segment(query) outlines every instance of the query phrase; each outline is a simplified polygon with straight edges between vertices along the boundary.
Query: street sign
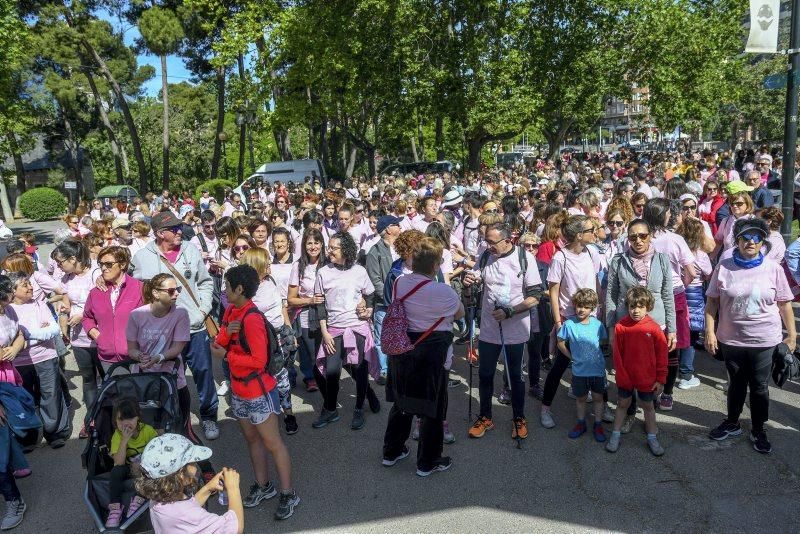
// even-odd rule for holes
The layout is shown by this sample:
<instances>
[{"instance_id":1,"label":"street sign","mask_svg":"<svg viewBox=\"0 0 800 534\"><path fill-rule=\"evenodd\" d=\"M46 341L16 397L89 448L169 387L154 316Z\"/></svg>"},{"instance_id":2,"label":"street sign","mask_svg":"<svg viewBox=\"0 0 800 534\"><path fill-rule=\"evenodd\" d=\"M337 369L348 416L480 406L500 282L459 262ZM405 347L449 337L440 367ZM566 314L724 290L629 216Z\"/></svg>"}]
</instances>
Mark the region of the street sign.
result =
<instances>
[{"instance_id":1,"label":"street sign","mask_svg":"<svg viewBox=\"0 0 800 534\"><path fill-rule=\"evenodd\" d=\"M64 184L64 188L67 189L77 189L77 182L75 181L65 181Z\"/></svg>"},{"instance_id":2,"label":"street sign","mask_svg":"<svg viewBox=\"0 0 800 534\"><path fill-rule=\"evenodd\" d=\"M764 89L769 90L777 89L786 87L787 83L788 77L786 73L778 73L776 74L769 75L764 78L763 85Z\"/></svg>"}]
</instances>

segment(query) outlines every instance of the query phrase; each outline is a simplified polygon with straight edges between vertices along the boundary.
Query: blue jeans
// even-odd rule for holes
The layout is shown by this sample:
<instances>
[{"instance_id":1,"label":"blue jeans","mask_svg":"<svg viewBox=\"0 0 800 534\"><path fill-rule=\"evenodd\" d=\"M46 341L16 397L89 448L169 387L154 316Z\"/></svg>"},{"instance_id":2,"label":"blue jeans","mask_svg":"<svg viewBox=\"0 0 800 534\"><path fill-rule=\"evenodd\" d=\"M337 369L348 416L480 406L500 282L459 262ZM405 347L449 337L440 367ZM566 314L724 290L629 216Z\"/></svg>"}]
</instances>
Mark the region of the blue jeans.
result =
<instances>
[{"instance_id":1,"label":"blue jeans","mask_svg":"<svg viewBox=\"0 0 800 534\"><path fill-rule=\"evenodd\" d=\"M381 373L385 374L388 368L387 361L387 355L382 350L380 340L383 322L387 309L385 306L376 306L374 310L373 319L373 335L375 347L379 360L381 369Z\"/></svg>"},{"instance_id":2,"label":"blue jeans","mask_svg":"<svg viewBox=\"0 0 800 534\"><path fill-rule=\"evenodd\" d=\"M190 340L183 352L183 357L191 370L199 397L200 413L201 420L208 420L217 421L218 401L213 375L212 360L210 350L210 340L207 330L190 333Z\"/></svg>"},{"instance_id":3,"label":"blue jeans","mask_svg":"<svg viewBox=\"0 0 800 534\"><path fill-rule=\"evenodd\" d=\"M20 498L20 494L15 482L13 474L13 470L21 467L15 465L15 456L22 455L25 462L25 467L27 467L27 462L22 454L21 449L7 423L0 427L0 492L7 502ZM17 450L15 451L15 445Z\"/></svg>"},{"instance_id":4,"label":"blue jeans","mask_svg":"<svg viewBox=\"0 0 800 534\"><path fill-rule=\"evenodd\" d=\"M690 343L688 348L680 349L679 360L679 369L680 377L687 378L694 374L694 369L693 364L695 356L695 351L694 344L699 338L699 332L690 332Z\"/></svg>"},{"instance_id":5,"label":"blue jeans","mask_svg":"<svg viewBox=\"0 0 800 534\"><path fill-rule=\"evenodd\" d=\"M495 373L498 361L501 356L503 346L482 341L479 341L479 377L480 415L488 418L492 418L492 399ZM505 346L508 363L508 370L511 379L510 383L512 403L513 417L524 417L525 383L522 377L522 360L526 343L520 343Z\"/></svg>"}]
</instances>

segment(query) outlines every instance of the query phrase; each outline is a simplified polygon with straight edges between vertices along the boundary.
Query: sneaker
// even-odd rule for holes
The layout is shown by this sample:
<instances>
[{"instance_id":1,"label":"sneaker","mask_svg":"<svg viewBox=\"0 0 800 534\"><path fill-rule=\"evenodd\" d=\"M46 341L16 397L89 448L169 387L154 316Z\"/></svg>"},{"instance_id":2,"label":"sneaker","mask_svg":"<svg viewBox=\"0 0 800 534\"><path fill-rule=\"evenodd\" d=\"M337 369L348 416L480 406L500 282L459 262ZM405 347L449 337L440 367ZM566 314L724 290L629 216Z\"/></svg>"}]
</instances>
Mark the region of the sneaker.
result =
<instances>
[{"instance_id":1,"label":"sneaker","mask_svg":"<svg viewBox=\"0 0 800 534\"><path fill-rule=\"evenodd\" d=\"M536 384L529 388L529 394L538 400L541 401L543 398L544 391L541 385L537 384Z\"/></svg>"},{"instance_id":2,"label":"sneaker","mask_svg":"<svg viewBox=\"0 0 800 534\"><path fill-rule=\"evenodd\" d=\"M733 436L733 437L742 435L743 432L739 423L731 423L727 421L723 421L719 426L712 430L709 434L709 438L716 441L721 441Z\"/></svg>"},{"instance_id":3,"label":"sneaker","mask_svg":"<svg viewBox=\"0 0 800 534\"><path fill-rule=\"evenodd\" d=\"M306 382L306 391L309 392L315 392L319 390L317 383L315 379L311 379Z\"/></svg>"},{"instance_id":4,"label":"sneaker","mask_svg":"<svg viewBox=\"0 0 800 534\"><path fill-rule=\"evenodd\" d=\"M201 424L204 434L204 435L207 440L216 440L219 436L220 433L219 428L216 422L212 420L203 420Z\"/></svg>"},{"instance_id":5,"label":"sneaker","mask_svg":"<svg viewBox=\"0 0 800 534\"><path fill-rule=\"evenodd\" d=\"M78 435L79 439L86 439L90 436L89 435L84 425L82 425Z\"/></svg>"},{"instance_id":6,"label":"sneaker","mask_svg":"<svg viewBox=\"0 0 800 534\"><path fill-rule=\"evenodd\" d=\"M601 418L603 422L609 423L613 423L615 419L615 411L613 410L606 404L603 411Z\"/></svg>"},{"instance_id":7,"label":"sneaker","mask_svg":"<svg viewBox=\"0 0 800 534\"><path fill-rule=\"evenodd\" d=\"M454 343L458 345L463 345L469 343L470 339L470 337L469 333L466 334L456 339Z\"/></svg>"},{"instance_id":8,"label":"sneaker","mask_svg":"<svg viewBox=\"0 0 800 534\"><path fill-rule=\"evenodd\" d=\"M381 404L374 390L370 387L368 388L366 397L368 402L369 407L372 413L379 413L381 408Z\"/></svg>"},{"instance_id":9,"label":"sneaker","mask_svg":"<svg viewBox=\"0 0 800 534\"><path fill-rule=\"evenodd\" d=\"M52 449L57 449L61 448L65 446L65 440L61 438L57 438L50 442L49 445Z\"/></svg>"},{"instance_id":10,"label":"sneaker","mask_svg":"<svg viewBox=\"0 0 800 534\"><path fill-rule=\"evenodd\" d=\"M384 371L382 371L379 376L376 380L377 385L383 386L386 385L387 381L387 373Z\"/></svg>"},{"instance_id":11,"label":"sneaker","mask_svg":"<svg viewBox=\"0 0 800 534\"><path fill-rule=\"evenodd\" d=\"M626 415L621 428L621 433L624 434L631 433L632 427L636 420L636 415Z\"/></svg>"},{"instance_id":12,"label":"sneaker","mask_svg":"<svg viewBox=\"0 0 800 534\"><path fill-rule=\"evenodd\" d=\"M416 418L415 416L412 430L411 437L413 440L418 441L419 439L420 433L421 421L417 416Z\"/></svg>"},{"instance_id":13,"label":"sneaker","mask_svg":"<svg viewBox=\"0 0 800 534\"><path fill-rule=\"evenodd\" d=\"M426 477L436 472L448 470L452 465L451 457L443 457L434 463L433 467L427 470L419 468L417 469L416 474L421 477Z\"/></svg>"},{"instance_id":14,"label":"sneaker","mask_svg":"<svg viewBox=\"0 0 800 534\"><path fill-rule=\"evenodd\" d=\"M658 408L663 411L673 411L673 395L662 394L660 398Z\"/></svg>"},{"instance_id":15,"label":"sneaker","mask_svg":"<svg viewBox=\"0 0 800 534\"><path fill-rule=\"evenodd\" d=\"M449 427L449 423L447 421L443 421L443 444L453 444L456 440L454 435L451 431Z\"/></svg>"},{"instance_id":16,"label":"sneaker","mask_svg":"<svg viewBox=\"0 0 800 534\"><path fill-rule=\"evenodd\" d=\"M540 425L547 429L553 428L557 425L551 413L548 409L548 411L542 411L540 414Z\"/></svg>"},{"instance_id":17,"label":"sneaker","mask_svg":"<svg viewBox=\"0 0 800 534\"><path fill-rule=\"evenodd\" d=\"M578 421L573 428L568 434L568 437L572 439L577 439L587 431L587 426L585 421Z\"/></svg>"},{"instance_id":18,"label":"sneaker","mask_svg":"<svg viewBox=\"0 0 800 534\"><path fill-rule=\"evenodd\" d=\"M108 516L105 523L105 527L108 529L114 528L118 528L121 522L122 516L122 505L119 503L110 503L108 507ZM18 501L13 501L7 504L6 515L3 520L0 528L5 529L6 521L12 510L12 503Z\"/></svg>"},{"instance_id":19,"label":"sneaker","mask_svg":"<svg viewBox=\"0 0 800 534\"><path fill-rule=\"evenodd\" d=\"M329 411L323 408L318 419L312 423L312 427L316 429L320 429L326 426L331 423L337 422L340 418L338 411L339 410Z\"/></svg>"},{"instance_id":20,"label":"sneaker","mask_svg":"<svg viewBox=\"0 0 800 534\"><path fill-rule=\"evenodd\" d=\"M21 524L25 512L27 508L27 505L21 497L19 499L6 503L6 511L1 523L0 524L0 530L10 530Z\"/></svg>"},{"instance_id":21,"label":"sneaker","mask_svg":"<svg viewBox=\"0 0 800 534\"><path fill-rule=\"evenodd\" d=\"M594 423L593 428L593 435L596 441L600 443L606 442L606 438L605 431L601 423Z\"/></svg>"},{"instance_id":22,"label":"sneaker","mask_svg":"<svg viewBox=\"0 0 800 534\"><path fill-rule=\"evenodd\" d=\"M764 454L768 454L772 452L772 448L770 443L767 438L765 431L756 432L752 431L750 433L750 440L752 441L754 450L760 453Z\"/></svg>"},{"instance_id":23,"label":"sneaker","mask_svg":"<svg viewBox=\"0 0 800 534\"><path fill-rule=\"evenodd\" d=\"M484 416L479 416L478 418L468 432L469 437L474 438L479 438L483 437L486 432L493 429L494 427L492 420ZM420 475L423 476L428 476L426 475Z\"/></svg>"},{"instance_id":24,"label":"sneaker","mask_svg":"<svg viewBox=\"0 0 800 534\"><path fill-rule=\"evenodd\" d=\"M227 380L223 380L218 388L216 392L218 396L223 396L227 395L230 391L230 382Z\"/></svg>"},{"instance_id":25,"label":"sneaker","mask_svg":"<svg viewBox=\"0 0 800 534\"><path fill-rule=\"evenodd\" d=\"M696 376L692 375L687 379L681 379L676 386L680 389L685 390L693 388L699 386L701 382Z\"/></svg>"},{"instance_id":26,"label":"sneaker","mask_svg":"<svg viewBox=\"0 0 800 534\"><path fill-rule=\"evenodd\" d=\"M132 516L147 502L146 499L136 494L131 500L128 507L126 515L126 519Z\"/></svg>"},{"instance_id":27,"label":"sneaker","mask_svg":"<svg viewBox=\"0 0 800 534\"><path fill-rule=\"evenodd\" d=\"M251 508L259 505L262 501L267 500L278 494L271 482L269 482L265 485L261 486L257 483L251 484L248 495L243 499L243 506L247 508Z\"/></svg>"},{"instance_id":28,"label":"sneaker","mask_svg":"<svg viewBox=\"0 0 800 534\"><path fill-rule=\"evenodd\" d=\"M382 461L382 465L388 467L394 466L398 462L404 459L409 456L410 452L408 447L404 446L402 452L396 457L392 459L384 457Z\"/></svg>"},{"instance_id":29,"label":"sneaker","mask_svg":"<svg viewBox=\"0 0 800 534\"><path fill-rule=\"evenodd\" d=\"M608 439L606 443L605 448L608 452L615 453L619 448L621 435L612 432L611 436Z\"/></svg>"},{"instance_id":30,"label":"sneaker","mask_svg":"<svg viewBox=\"0 0 800 534\"><path fill-rule=\"evenodd\" d=\"M13 471L13 475L15 479L20 479L25 478L31 475L33 471L29 468L21 468Z\"/></svg>"},{"instance_id":31,"label":"sneaker","mask_svg":"<svg viewBox=\"0 0 800 534\"><path fill-rule=\"evenodd\" d=\"M721 390L722 391L726 393L728 392L729 384L728 380L724 382L718 382L714 384L715 389Z\"/></svg>"},{"instance_id":32,"label":"sneaker","mask_svg":"<svg viewBox=\"0 0 800 534\"><path fill-rule=\"evenodd\" d=\"M659 443L657 438L647 438L647 444L651 452L655 456L661 456L665 453L665 449Z\"/></svg>"},{"instance_id":33,"label":"sneaker","mask_svg":"<svg viewBox=\"0 0 800 534\"><path fill-rule=\"evenodd\" d=\"M448 388L453 388L457 387L461 385L461 383L459 380L450 378L449 380L448 378Z\"/></svg>"},{"instance_id":34,"label":"sneaker","mask_svg":"<svg viewBox=\"0 0 800 534\"><path fill-rule=\"evenodd\" d=\"M552 369L553 361L550 357L547 357L542 360L541 366L541 370L545 371L549 371Z\"/></svg>"},{"instance_id":35,"label":"sneaker","mask_svg":"<svg viewBox=\"0 0 800 534\"><path fill-rule=\"evenodd\" d=\"M293 515L294 508L300 503L300 499L296 492L292 491L288 493L281 492L279 504L274 516L275 520L283 520L287 519Z\"/></svg>"},{"instance_id":36,"label":"sneaker","mask_svg":"<svg viewBox=\"0 0 800 534\"><path fill-rule=\"evenodd\" d=\"M299 430L295 415L286 415L284 419L285 428L287 435L291 435L297 433Z\"/></svg>"},{"instance_id":37,"label":"sneaker","mask_svg":"<svg viewBox=\"0 0 800 534\"><path fill-rule=\"evenodd\" d=\"M511 405L511 392L509 388L504 387L498 396L498 401L500 404L507 405Z\"/></svg>"},{"instance_id":38,"label":"sneaker","mask_svg":"<svg viewBox=\"0 0 800 534\"><path fill-rule=\"evenodd\" d=\"M364 427L365 424L364 413L363 409L354 409L353 413L353 417L351 423L351 430L359 430Z\"/></svg>"},{"instance_id":39,"label":"sneaker","mask_svg":"<svg viewBox=\"0 0 800 534\"><path fill-rule=\"evenodd\" d=\"M520 438L518 439L526 439L528 436L527 421L522 417L518 417L513 420L512 429L512 439Z\"/></svg>"}]
</instances>

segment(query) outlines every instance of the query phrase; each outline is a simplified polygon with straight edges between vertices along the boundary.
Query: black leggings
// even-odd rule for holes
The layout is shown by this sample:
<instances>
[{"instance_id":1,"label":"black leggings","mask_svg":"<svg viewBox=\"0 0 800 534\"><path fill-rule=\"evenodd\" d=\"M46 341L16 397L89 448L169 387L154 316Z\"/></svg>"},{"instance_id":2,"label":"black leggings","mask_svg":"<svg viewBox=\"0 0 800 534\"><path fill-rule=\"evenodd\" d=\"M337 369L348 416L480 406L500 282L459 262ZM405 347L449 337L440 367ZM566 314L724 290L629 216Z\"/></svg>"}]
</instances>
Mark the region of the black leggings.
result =
<instances>
[{"instance_id":1,"label":"black leggings","mask_svg":"<svg viewBox=\"0 0 800 534\"><path fill-rule=\"evenodd\" d=\"M325 376L321 374L316 364L314 367L314 374L324 401L324 408L329 411L336 411L338 395L340 387L340 377L343 366L356 382L356 398L355 409L362 409L369 387L368 363L364 358L364 348L365 340L363 336L355 334L360 363L357 365L345 364L347 357L343 342L342 336L334 338L335 348L334 353L325 357Z\"/></svg>"},{"instance_id":2,"label":"black leggings","mask_svg":"<svg viewBox=\"0 0 800 534\"><path fill-rule=\"evenodd\" d=\"M529 388L539 384L542 359L542 355L547 349L548 337L544 332L532 333L527 345L528 351L528 368Z\"/></svg>"},{"instance_id":3,"label":"black leggings","mask_svg":"<svg viewBox=\"0 0 800 534\"><path fill-rule=\"evenodd\" d=\"M81 347L73 346L72 350L76 360L82 381L82 388L83 402L87 411L91 410L98 393L97 380L98 375L102 378L104 374L102 366L100 364L96 347Z\"/></svg>"},{"instance_id":4,"label":"black leggings","mask_svg":"<svg viewBox=\"0 0 800 534\"><path fill-rule=\"evenodd\" d=\"M559 351L556 355L553 365L546 378L545 383L542 405L547 407L551 406L553 400L558 389L560 381L564 373L569 366L571 360ZM608 395L607 390L602 394L605 403L608 399Z\"/></svg>"},{"instance_id":5,"label":"black leggings","mask_svg":"<svg viewBox=\"0 0 800 534\"><path fill-rule=\"evenodd\" d=\"M126 464L119 466L114 466L110 473L110 484L109 503L121 503L122 493L123 495L126 480L130 478L130 467Z\"/></svg>"},{"instance_id":6,"label":"black leggings","mask_svg":"<svg viewBox=\"0 0 800 534\"><path fill-rule=\"evenodd\" d=\"M750 393L750 407L753 432L762 432L769 415L769 391L768 386L771 373L773 357L775 347L741 347L728 345L720 343L720 352L724 358L730 381L727 400L727 421L734 423L738 422L747 396L748 388Z\"/></svg>"}]
</instances>

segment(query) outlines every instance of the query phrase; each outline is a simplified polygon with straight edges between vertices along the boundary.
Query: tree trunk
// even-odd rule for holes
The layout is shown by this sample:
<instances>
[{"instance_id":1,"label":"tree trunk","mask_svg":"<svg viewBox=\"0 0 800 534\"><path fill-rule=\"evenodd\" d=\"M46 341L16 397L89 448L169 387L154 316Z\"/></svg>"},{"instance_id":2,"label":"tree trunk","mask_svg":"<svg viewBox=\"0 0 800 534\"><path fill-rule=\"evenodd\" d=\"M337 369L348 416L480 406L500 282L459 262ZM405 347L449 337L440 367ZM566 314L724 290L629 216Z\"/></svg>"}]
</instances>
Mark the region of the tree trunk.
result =
<instances>
[{"instance_id":1,"label":"tree trunk","mask_svg":"<svg viewBox=\"0 0 800 534\"><path fill-rule=\"evenodd\" d=\"M416 143L416 139L415 135L412 135L410 139L411 141L411 148L413 160L415 163L420 161L419 160Z\"/></svg>"},{"instance_id":2,"label":"tree trunk","mask_svg":"<svg viewBox=\"0 0 800 534\"><path fill-rule=\"evenodd\" d=\"M10 131L7 131L6 136L13 159L15 168L16 178L17 200L27 190L26 185L24 166L18 142L14 133Z\"/></svg>"},{"instance_id":3,"label":"tree trunk","mask_svg":"<svg viewBox=\"0 0 800 534\"><path fill-rule=\"evenodd\" d=\"M321 123L319 127L320 144L319 147L319 155L321 159L322 165L327 174L327 169L329 162L329 145L327 132L328 126L328 122L326 118L324 118Z\"/></svg>"},{"instance_id":4,"label":"tree trunk","mask_svg":"<svg viewBox=\"0 0 800 534\"><path fill-rule=\"evenodd\" d=\"M72 127L71 122L67 117L63 106L60 105L62 112L62 118L66 135L66 143L73 165L74 176L76 183L76 189L79 199L83 193L83 195L87 195L89 193L83 190L83 178L81 165L78 160L79 156L79 149Z\"/></svg>"},{"instance_id":5,"label":"tree trunk","mask_svg":"<svg viewBox=\"0 0 800 534\"><path fill-rule=\"evenodd\" d=\"M417 132L419 152L420 157L424 162L425 158L425 143L423 131L421 122L418 121L417 126Z\"/></svg>"},{"instance_id":6,"label":"tree trunk","mask_svg":"<svg viewBox=\"0 0 800 534\"><path fill-rule=\"evenodd\" d=\"M241 120L239 136L239 149L237 171L237 175L239 183L244 182L244 165L246 146L246 120ZM245 76L245 69L243 56L240 52L237 59L239 78L243 83Z\"/></svg>"},{"instance_id":7,"label":"tree trunk","mask_svg":"<svg viewBox=\"0 0 800 534\"><path fill-rule=\"evenodd\" d=\"M255 39L255 44L258 54L259 60L264 70L269 72L271 83L271 88L272 98L274 105L273 109L276 109L284 91L278 82L278 74L276 70L272 68L271 61L265 39L262 36ZM291 149L289 134L287 129L277 128L273 128L273 134L280 157L282 161L288 161L293 159L293 155Z\"/></svg>"},{"instance_id":8,"label":"tree trunk","mask_svg":"<svg viewBox=\"0 0 800 534\"><path fill-rule=\"evenodd\" d=\"M84 72L94 97L100 118L108 137L114 160L116 179L117 185L123 185L125 182L125 177L123 173L123 169L120 152L120 148L113 129L104 106L104 103L99 92L91 72L87 68Z\"/></svg>"},{"instance_id":9,"label":"tree trunk","mask_svg":"<svg viewBox=\"0 0 800 534\"><path fill-rule=\"evenodd\" d=\"M125 183L128 183L128 181L130 174L129 164L127 154L124 143L119 143L119 147L122 166L123 167L124 179ZM140 193L143 195L145 193Z\"/></svg>"},{"instance_id":10,"label":"tree trunk","mask_svg":"<svg viewBox=\"0 0 800 534\"><path fill-rule=\"evenodd\" d=\"M6 222L14 222L14 216L13 211L11 208L5 184L5 182L0 175L0 205L4 214Z\"/></svg>"},{"instance_id":11,"label":"tree trunk","mask_svg":"<svg viewBox=\"0 0 800 534\"><path fill-rule=\"evenodd\" d=\"M170 185L169 160L169 115L168 92L167 67L166 55L161 55L162 94L163 116L162 147L162 188L169 191Z\"/></svg>"},{"instance_id":12,"label":"tree trunk","mask_svg":"<svg viewBox=\"0 0 800 534\"><path fill-rule=\"evenodd\" d=\"M443 116L437 116L435 124L435 134L436 156L437 161L443 161L445 158L444 144L443 133Z\"/></svg>"},{"instance_id":13,"label":"tree trunk","mask_svg":"<svg viewBox=\"0 0 800 534\"><path fill-rule=\"evenodd\" d=\"M468 153L468 164L469 170L475 172L480 171L481 167L481 151L486 142L482 139L467 139Z\"/></svg>"},{"instance_id":14,"label":"tree trunk","mask_svg":"<svg viewBox=\"0 0 800 534\"><path fill-rule=\"evenodd\" d=\"M371 180L371 178L376 175L375 156L376 151L375 147L371 146L366 148L365 152L367 160L368 170L368 176Z\"/></svg>"},{"instance_id":15,"label":"tree trunk","mask_svg":"<svg viewBox=\"0 0 800 534\"><path fill-rule=\"evenodd\" d=\"M350 149L349 159L348 157L347 162L346 170L345 174L346 178L351 178L354 172L355 162L356 164L357 147L353 146Z\"/></svg>"},{"instance_id":16,"label":"tree trunk","mask_svg":"<svg viewBox=\"0 0 800 534\"><path fill-rule=\"evenodd\" d=\"M217 94L217 118L214 141L214 145L211 166L211 179L216 179L218 176L220 163L221 147L220 133L224 130L225 114L225 89L226 85L225 76L225 71L224 67L218 67L216 70Z\"/></svg>"}]
</instances>

